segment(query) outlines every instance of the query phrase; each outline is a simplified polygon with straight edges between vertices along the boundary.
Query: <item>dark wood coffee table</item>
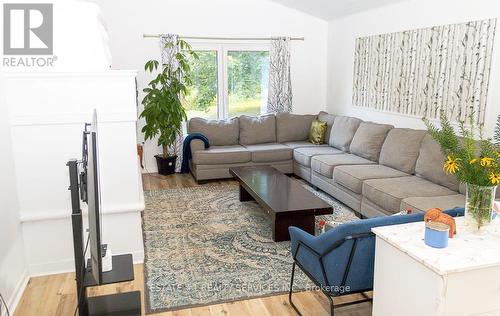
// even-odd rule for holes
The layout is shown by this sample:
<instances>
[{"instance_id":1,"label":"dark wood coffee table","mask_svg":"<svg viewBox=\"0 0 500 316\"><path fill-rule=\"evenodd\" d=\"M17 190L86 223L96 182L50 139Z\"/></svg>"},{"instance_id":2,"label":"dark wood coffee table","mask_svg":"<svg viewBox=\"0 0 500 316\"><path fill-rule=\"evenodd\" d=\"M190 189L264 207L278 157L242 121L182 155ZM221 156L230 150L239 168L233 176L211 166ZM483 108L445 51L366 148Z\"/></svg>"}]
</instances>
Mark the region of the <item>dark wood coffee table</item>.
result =
<instances>
[{"instance_id":1,"label":"dark wood coffee table","mask_svg":"<svg viewBox=\"0 0 500 316\"><path fill-rule=\"evenodd\" d=\"M300 182L287 176L273 167L267 166L256 166L254 167L240 167L230 168L229 171L239 183L239 197L241 202L250 201L255 201L264 208L271 217L273 229L273 241L280 241L290 240L288 229L289 226L296 226L314 235L315 227L315 215L333 214L333 209L331 206L303 187Z\"/></svg>"}]
</instances>

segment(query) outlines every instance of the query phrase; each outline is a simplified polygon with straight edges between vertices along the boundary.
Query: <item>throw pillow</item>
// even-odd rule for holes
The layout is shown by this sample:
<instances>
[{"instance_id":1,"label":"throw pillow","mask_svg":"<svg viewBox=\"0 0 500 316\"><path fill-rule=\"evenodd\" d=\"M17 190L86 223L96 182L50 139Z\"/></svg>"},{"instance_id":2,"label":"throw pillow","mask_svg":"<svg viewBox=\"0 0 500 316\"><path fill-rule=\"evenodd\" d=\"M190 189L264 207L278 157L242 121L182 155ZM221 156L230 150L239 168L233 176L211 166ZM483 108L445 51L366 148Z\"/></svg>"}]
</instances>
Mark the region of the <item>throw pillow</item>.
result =
<instances>
[{"instance_id":1,"label":"throw pillow","mask_svg":"<svg viewBox=\"0 0 500 316\"><path fill-rule=\"evenodd\" d=\"M322 122L318 120L314 120L311 125L309 136L309 142L313 143L314 144L323 144L325 141L325 136L327 128L327 124L326 122Z\"/></svg>"}]
</instances>

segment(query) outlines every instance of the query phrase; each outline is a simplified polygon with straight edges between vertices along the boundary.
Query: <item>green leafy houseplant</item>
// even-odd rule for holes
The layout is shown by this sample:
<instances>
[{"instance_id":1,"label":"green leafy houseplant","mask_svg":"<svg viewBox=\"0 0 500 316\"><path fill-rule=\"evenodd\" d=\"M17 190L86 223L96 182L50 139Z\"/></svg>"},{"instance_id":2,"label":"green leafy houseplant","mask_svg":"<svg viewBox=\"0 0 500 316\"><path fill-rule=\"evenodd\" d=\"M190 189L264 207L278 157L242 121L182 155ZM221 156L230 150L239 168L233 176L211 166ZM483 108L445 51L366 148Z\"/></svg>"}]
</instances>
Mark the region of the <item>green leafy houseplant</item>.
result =
<instances>
[{"instance_id":1,"label":"green leafy houseplant","mask_svg":"<svg viewBox=\"0 0 500 316\"><path fill-rule=\"evenodd\" d=\"M495 133L495 142L490 138L484 138L482 125L476 128L474 114L469 115L468 127L465 122L459 122L459 134L456 133L452 125L444 113L441 113L440 121L441 127L439 128L435 126L425 118L423 119L432 137L439 143L444 154L447 156L443 167L445 171L450 174L454 174L460 182L467 184L466 205L466 220L469 225L478 229L482 226L488 224L492 218L492 211L496 185L500 184L500 125L498 124ZM475 139L475 129L479 130L479 140Z\"/></svg>"},{"instance_id":2,"label":"green leafy houseplant","mask_svg":"<svg viewBox=\"0 0 500 316\"><path fill-rule=\"evenodd\" d=\"M174 55L175 60L173 63L162 65L160 70L154 79L149 82L147 87L142 90L146 93L142 101L144 108L139 118L145 118L145 124L141 131L143 132L146 140L158 137L158 145L162 147L163 151L161 158L175 157L175 151L172 149L182 131L182 123L187 119L185 110L182 104L182 100L187 93L187 87L192 83L189 75L190 69L188 62L188 55L197 58L196 53L192 50L190 45L182 40L178 39L176 43L168 43L166 48L178 50ZM157 71L160 66L160 62L156 60L149 60L145 65L145 71L152 73Z\"/></svg>"}]
</instances>

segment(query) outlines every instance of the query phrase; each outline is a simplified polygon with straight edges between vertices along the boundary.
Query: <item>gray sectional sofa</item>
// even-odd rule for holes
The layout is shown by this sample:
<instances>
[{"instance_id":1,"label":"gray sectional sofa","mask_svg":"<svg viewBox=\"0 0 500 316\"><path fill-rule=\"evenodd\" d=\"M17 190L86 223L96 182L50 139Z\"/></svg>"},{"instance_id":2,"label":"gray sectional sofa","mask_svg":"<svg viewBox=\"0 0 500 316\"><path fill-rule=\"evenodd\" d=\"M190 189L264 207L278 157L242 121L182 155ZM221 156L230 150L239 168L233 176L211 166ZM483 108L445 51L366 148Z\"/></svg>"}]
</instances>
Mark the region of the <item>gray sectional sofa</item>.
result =
<instances>
[{"instance_id":1,"label":"gray sectional sofa","mask_svg":"<svg viewBox=\"0 0 500 316\"><path fill-rule=\"evenodd\" d=\"M270 165L287 174L294 174L346 204L363 217L372 217L393 214L407 208L417 211L425 211L433 206L445 209L465 205L464 189L453 176L445 174L441 167L444 159L439 146L425 131L402 128L395 128L391 125L366 122L354 117L336 116L323 112L316 115L302 115L288 114L266 115L258 117L242 116L228 120L209 120L194 118L189 121L188 133L198 132L203 134L210 140L210 146L207 150L199 139L191 142L192 158L190 165L193 175L197 181L213 179L230 178L229 168L235 166ZM307 141L311 122L316 119L327 122L328 126L325 144L315 145Z\"/></svg>"}]
</instances>

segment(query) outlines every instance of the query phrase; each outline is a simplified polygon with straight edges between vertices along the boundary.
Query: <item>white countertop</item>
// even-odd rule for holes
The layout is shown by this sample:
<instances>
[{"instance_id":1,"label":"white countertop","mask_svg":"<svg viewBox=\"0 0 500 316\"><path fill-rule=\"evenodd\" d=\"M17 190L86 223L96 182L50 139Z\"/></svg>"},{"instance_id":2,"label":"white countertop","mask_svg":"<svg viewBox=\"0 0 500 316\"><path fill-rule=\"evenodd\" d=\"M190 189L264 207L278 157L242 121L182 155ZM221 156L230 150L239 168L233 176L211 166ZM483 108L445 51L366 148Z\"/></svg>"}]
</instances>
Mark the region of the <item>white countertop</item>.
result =
<instances>
[{"instance_id":1,"label":"white countertop","mask_svg":"<svg viewBox=\"0 0 500 316\"><path fill-rule=\"evenodd\" d=\"M455 218L457 227L457 233L454 238L449 239L448 247L439 249L430 247L425 244L424 239L425 226L423 222L419 222L397 225L387 226L372 228L372 232L377 236L413 258L437 273L441 275L494 266L500 266L500 220L496 219L488 226L484 227L478 232L474 233L468 230L464 225L464 217Z\"/></svg>"}]
</instances>

